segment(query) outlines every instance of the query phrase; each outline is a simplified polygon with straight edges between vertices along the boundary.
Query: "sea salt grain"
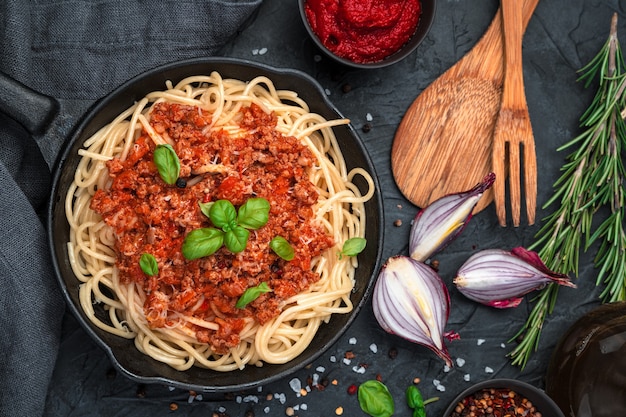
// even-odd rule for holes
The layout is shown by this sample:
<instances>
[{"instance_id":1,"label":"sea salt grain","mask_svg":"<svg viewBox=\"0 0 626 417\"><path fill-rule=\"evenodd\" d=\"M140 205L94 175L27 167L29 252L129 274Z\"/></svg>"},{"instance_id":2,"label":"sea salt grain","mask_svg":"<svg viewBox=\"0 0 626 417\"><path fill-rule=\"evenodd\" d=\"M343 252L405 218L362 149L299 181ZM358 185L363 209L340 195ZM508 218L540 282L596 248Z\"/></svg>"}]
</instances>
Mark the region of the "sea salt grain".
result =
<instances>
[{"instance_id":1,"label":"sea salt grain","mask_svg":"<svg viewBox=\"0 0 626 417\"><path fill-rule=\"evenodd\" d=\"M325 372L325 367L321 366L318 366L316 369L317 372L321 373Z\"/></svg>"},{"instance_id":2,"label":"sea salt grain","mask_svg":"<svg viewBox=\"0 0 626 417\"><path fill-rule=\"evenodd\" d=\"M433 385L435 386L438 391L443 392L445 391L445 386L443 386L439 380L435 379L433 381Z\"/></svg>"},{"instance_id":3,"label":"sea salt grain","mask_svg":"<svg viewBox=\"0 0 626 417\"><path fill-rule=\"evenodd\" d=\"M364 374L366 370L365 367L361 366L355 366L351 369L353 369L353 371L359 374Z\"/></svg>"},{"instance_id":4,"label":"sea salt grain","mask_svg":"<svg viewBox=\"0 0 626 417\"><path fill-rule=\"evenodd\" d=\"M465 374L463 377L463 379L467 382L471 381L470 380L470 374Z\"/></svg>"},{"instance_id":5,"label":"sea salt grain","mask_svg":"<svg viewBox=\"0 0 626 417\"><path fill-rule=\"evenodd\" d=\"M447 365L444 365L443 371L446 373L450 372L451 368L446 364Z\"/></svg>"},{"instance_id":6,"label":"sea salt grain","mask_svg":"<svg viewBox=\"0 0 626 417\"><path fill-rule=\"evenodd\" d=\"M366 116L366 120L370 122L373 120L373 117L371 113L367 113Z\"/></svg>"},{"instance_id":7,"label":"sea salt grain","mask_svg":"<svg viewBox=\"0 0 626 417\"><path fill-rule=\"evenodd\" d=\"M504 349L505 347L506 349L506 347L505 343L501 343L500 347Z\"/></svg>"},{"instance_id":8,"label":"sea salt grain","mask_svg":"<svg viewBox=\"0 0 626 417\"><path fill-rule=\"evenodd\" d=\"M493 369L489 367L485 367L485 373L490 373L490 374L494 372L494 370Z\"/></svg>"},{"instance_id":9,"label":"sea salt grain","mask_svg":"<svg viewBox=\"0 0 626 417\"><path fill-rule=\"evenodd\" d=\"M343 358L343 363L346 365L350 365L351 361L351 360L347 358Z\"/></svg>"},{"instance_id":10,"label":"sea salt grain","mask_svg":"<svg viewBox=\"0 0 626 417\"><path fill-rule=\"evenodd\" d=\"M267 414L269 414L270 410L270 407L265 407L264 409L264 413Z\"/></svg>"},{"instance_id":11,"label":"sea salt grain","mask_svg":"<svg viewBox=\"0 0 626 417\"><path fill-rule=\"evenodd\" d=\"M300 394L301 388L302 390L302 385L301 381L297 378L294 378L290 380L289 385L292 390L298 394Z\"/></svg>"},{"instance_id":12,"label":"sea salt grain","mask_svg":"<svg viewBox=\"0 0 626 417\"><path fill-rule=\"evenodd\" d=\"M336 363L337 360L335 356L333 354L331 357L330 355L329 361L333 363Z\"/></svg>"},{"instance_id":13,"label":"sea salt grain","mask_svg":"<svg viewBox=\"0 0 626 417\"><path fill-rule=\"evenodd\" d=\"M357 341L358 340L354 337L353 337L349 339L349 344L352 345L356 345Z\"/></svg>"},{"instance_id":14,"label":"sea salt grain","mask_svg":"<svg viewBox=\"0 0 626 417\"><path fill-rule=\"evenodd\" d=\"M456 362L459 367L461 367L467 362L462 358L458 358L457 357Z\"/></svg>"},{"instance_id":15,"label":"sea salt grain","mask_svg":"<svg viewBox=\"0 0 626 417\"><path fill-rule=\"evenodd\" d=\"M378 349L376 344L372 343L369 347L370 351L373 353L377 353Z\"/></svg>"},{"instance_id":16,"label":"sea salt grain","mask_svg":"<svg viewBox=\"0 0 626 417\"><path fill-rule=\"evenodd\" d=\"M479 346L483 344L484 342L485 344L485 339L478 339L477 341L477 345Z\"/></svg>"}]
</instances>

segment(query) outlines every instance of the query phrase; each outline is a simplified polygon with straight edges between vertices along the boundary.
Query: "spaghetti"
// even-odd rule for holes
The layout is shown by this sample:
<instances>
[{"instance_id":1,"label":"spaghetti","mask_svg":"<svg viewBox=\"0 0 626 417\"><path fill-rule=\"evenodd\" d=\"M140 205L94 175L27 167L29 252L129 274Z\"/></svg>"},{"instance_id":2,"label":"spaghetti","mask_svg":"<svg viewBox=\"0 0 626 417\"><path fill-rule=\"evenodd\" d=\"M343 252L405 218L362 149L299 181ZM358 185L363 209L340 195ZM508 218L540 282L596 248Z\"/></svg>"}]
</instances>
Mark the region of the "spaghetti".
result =
<instances>
[{"instance_id":1,"label":"spaghetti","mask_svg":"<svg viewBox=\"0 0 626 417\"><path fill-rule=\"evenodd\" d=\"M168 82L165 90L152 92L85 141L73 183L69 189L65 204L70 230L68 249L73 270L80 282L79 296L82 309L95 326L121 337L133 339L138 350L181 371L197 366L224 372L243 368L248 364L286 363L304 351L322 323L327 322L332 314L345 314L353 309L350 299L357 262L356 257L338 256L344 242L353 237L365 237L365 204L375 193L372 177L362 167L348 171L332 129L348 120L329 120L310 112L307 104L292 91L277 90L269 79L261 76L249 82L222 78L216 71L207 76L192 76L175 85ZM180 254L180 246L189 231L209 223L198 203L228 198L236 207L252 196L266 198L271 205L269 224L251 233L247 248L236 254L224 248L205 258L189 261ZM170 144L180 157L182 184L168 185L159 178L151 156L157 145ZM284 261L268 249L268 242L275 233L288 238L297 253L293 261ZM241 309L233 307L243 291L262 282L268 283L271 290ZM138 259L146 251L154 255L160 269L153 277L140 270ZM352 181L355 176L363 176L369 189L363 195Z\"/></svg>"}]
</instances>

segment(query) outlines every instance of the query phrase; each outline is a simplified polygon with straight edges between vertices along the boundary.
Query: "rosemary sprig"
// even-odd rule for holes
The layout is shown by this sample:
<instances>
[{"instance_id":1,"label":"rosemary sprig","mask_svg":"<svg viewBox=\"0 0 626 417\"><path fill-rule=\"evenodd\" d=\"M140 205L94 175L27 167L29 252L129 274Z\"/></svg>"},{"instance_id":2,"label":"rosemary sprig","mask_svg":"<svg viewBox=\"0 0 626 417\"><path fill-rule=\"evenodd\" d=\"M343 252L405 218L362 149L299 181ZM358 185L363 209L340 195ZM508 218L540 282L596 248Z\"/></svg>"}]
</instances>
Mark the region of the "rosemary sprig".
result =
<instances>
[{"instance_id":1,"label":"rosemary sprig","mask_svg":"<svg viewBox=\"0 0 626 417\"><path fill-rule=\"evenodd\" d=\"M606 287L601 296L602 301L626 300L626 234L624 228L624 220L626 216L626 200L624 188L625 171L621 156L621 150L626 141L626 125L621 113L626 107L626 79L625 66L617 35L617 14L613 15L609 38L599 53L582 69L579 81L585 81L586 88L597 78L599 82L598 90L591 104L579 119L584 132L557 150L577 147L566 159L561 176L553 185L554 194L544 205L544 209L556 203L558 208L544 219L544 223L530 249L536 250L546 265L556 272L578 275L579 256L582 244L581 236L585 237L584 251L588 250L593 243L599 242L599 248L594 261L596 267L600 269L596 284L604 283ZM558 286L550 283L533 300L535 304L525 324L512 339L521 341L509 355L514 365L525 366L532 353L537 350L543 324L548 314L552 313L558 294ZM593 217L602 206L609 206L610 214L595 231L591 230Z\"/></svg>"}]
</instances>

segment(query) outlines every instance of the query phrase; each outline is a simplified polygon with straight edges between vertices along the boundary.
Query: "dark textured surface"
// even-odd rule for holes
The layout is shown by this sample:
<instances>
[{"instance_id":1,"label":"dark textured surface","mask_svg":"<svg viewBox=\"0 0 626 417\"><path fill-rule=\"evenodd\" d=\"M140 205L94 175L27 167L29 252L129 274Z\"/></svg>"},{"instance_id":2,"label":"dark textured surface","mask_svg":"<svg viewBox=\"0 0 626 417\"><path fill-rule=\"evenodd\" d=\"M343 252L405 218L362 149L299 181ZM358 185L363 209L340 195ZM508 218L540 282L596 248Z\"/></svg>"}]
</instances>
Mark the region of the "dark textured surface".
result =
<instances>
[{"instance_id":1,"label":"dark textured surface","mask_svg":"<svg viewBox=\"0 0 626 417\"><path fill-rule=\"evenodd\" d=\"M477 305L463 298L451 285L455 270L476 250L495 247L507 249L519 245L529 245L539 227L500 228L492 205L474 218L460 238L439 255L440 273L451 289L452 305L448 329L458 331L462 339L448 344L453 360L463 360L452 370L445 370L441 361L426 349L386 334L376 325L369 302L345 336L307 369L257 390L225 396L204 395L190 402L188 392L157 385L141 386L112 371L110 361L67 313L64 320L61 345L46 404L46 416L150 416L170 414L170 403L177 402L178 408L172 415L205 416L222 412L230 416L242 416L251 409L255 416L281 416L289 406L298 408L296 416L333 416L337 407L343 407L343 416L362 416L356 396L347 394L348 387L379 375L395 396L397 415L410 415L404 400L404 389L418 376L424 397L439 396L440 400L428 406L428 416L438 416L454 396L472 382L495 377L518 378L541 388L552 350L569 325L599 303L595 286L596 271L591 264L591 253L582 256L578 290L561 289L557 306L545 325L538 349L524 370L511 365L505 355L515 347L509 340L525 321L530 308L526 301L517 309L501 311ZM420 91L464 55L483 33L497 9L497 1L446 0L438 2L435 22L429 35L416 52L399 64L378 70L351 70L332 64L316 50L300 22L296 1L265 0L252 24L220 51L221 55L244 58L276 66L300 69L316 78L327 91L330 99L359 131L380 175L386 212L384 258L406 252L410 222L417 210L400 195L392 179L389 157L394 132L405 110ZM626 34L626 3L622 0L543 0L537 8L524 37L524 70L527 98L536 139L539 170L538 201L540 205L548 199L565 155L555 150L578 133L577 121L595 92L576 82L576 72L596 54L607 38L611 14L617 11L620 15L621 40ZM79 114L91 103L87 100L65 99L62 103L63 115L51 130L59 136L64 136ZM338 383L302 396L292 390L289 381L296 377L303 385L314 375ZM342 361L345 351L352 351L355 356L349 366ZM267 399L269 393L284 394L284 403L277 398ZM433 381L439 381L446 391L438 391ZM393 360L388 354L391 349L398 352ZM540 220L550 209L537 212ZM364 374L353 370L364 364ZM372 127L367 133L359 130L366 125ZM369 348L376 344L376 354Z\"/></svg>"}]
</instances>

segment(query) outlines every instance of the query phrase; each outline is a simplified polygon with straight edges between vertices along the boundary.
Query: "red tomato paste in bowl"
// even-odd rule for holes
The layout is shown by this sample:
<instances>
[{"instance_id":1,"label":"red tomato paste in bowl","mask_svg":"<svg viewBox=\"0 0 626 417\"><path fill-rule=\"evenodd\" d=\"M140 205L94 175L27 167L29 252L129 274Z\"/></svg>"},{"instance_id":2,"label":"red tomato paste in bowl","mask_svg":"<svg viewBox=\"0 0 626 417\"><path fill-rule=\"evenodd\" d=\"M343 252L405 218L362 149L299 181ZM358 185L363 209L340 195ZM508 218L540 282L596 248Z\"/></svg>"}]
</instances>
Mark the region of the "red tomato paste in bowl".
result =
<instances>
[{"instance_id":1,"label":"red tomato paste in bowl","mask_svg":"<svg viewBox=\"0 0 626 417\"><path fill-rule=\"evenodd\" d=\"M371 63L380 61L399 50L411 37L415 32L421 13L421 7L420 0L305 0L305 14L313 31L318 37L323 45L334 54L357 63Z\"/></svg>"}]
</instances>

